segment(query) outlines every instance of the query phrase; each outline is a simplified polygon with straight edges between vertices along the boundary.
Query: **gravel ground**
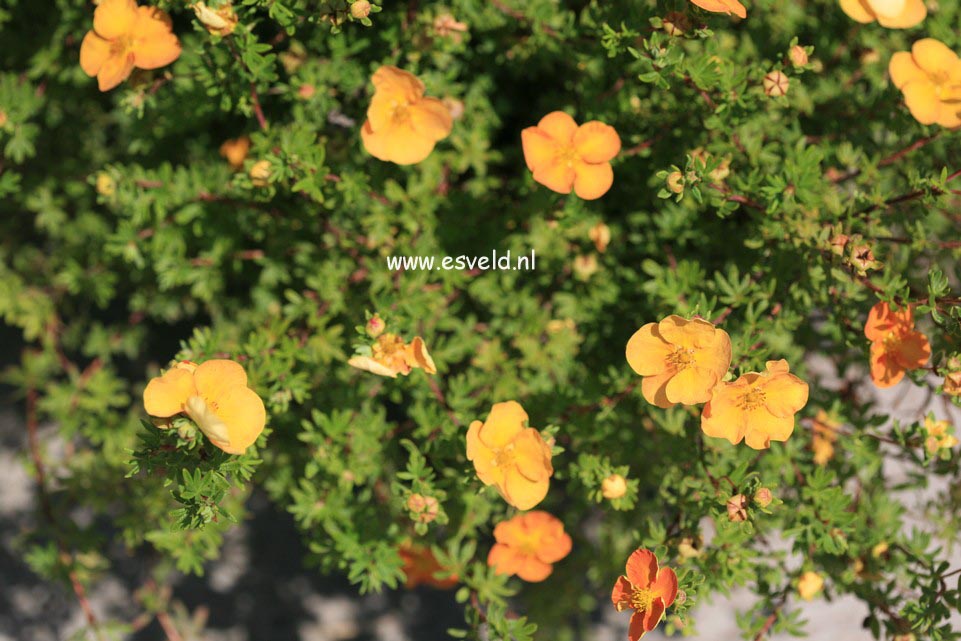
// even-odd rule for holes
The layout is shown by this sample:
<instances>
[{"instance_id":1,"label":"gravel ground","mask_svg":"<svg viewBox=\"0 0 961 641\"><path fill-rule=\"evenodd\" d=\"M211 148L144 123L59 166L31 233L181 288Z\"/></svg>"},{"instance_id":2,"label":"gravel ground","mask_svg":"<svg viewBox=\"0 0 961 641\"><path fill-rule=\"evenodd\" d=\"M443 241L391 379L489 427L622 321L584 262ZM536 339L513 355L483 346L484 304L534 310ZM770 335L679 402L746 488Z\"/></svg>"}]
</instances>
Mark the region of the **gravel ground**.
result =
<instances>
[{"instance_id":1,"label":"gravel ground","mask_svg":"<svg viewBox=\"0 0 961 641\"><path fill-rule=\"evenodd\" d=\"M443 641L445 629L462 624L461 614L450 593L426 590L359 597L347 582L319 575L302 567L303 548L288 516L277 512L262 495L255 494L251 501L252 518L230 533L223 555L202 579L184 578L175 586L176 597L192 611L209 616L204 634L185 637L186 641ZM71 592L42 583L21 560L14 546L19 536L34 523L34 486L22 463L27 437L21 419L13 410L0 410L0 607L0 641L67 641L83 624L83 617ZM789 607L800 607L811 639L859 641L872 638L860 627L868 609L852 597L829 602L822 600ZM144 569L136 559L128 559L90 591L90 602L98 616L130 621L137 614L131 591L142 582ZM734 613L748 608L753 598L748 590L735 590L730 597L699 605L694 616L699 633L692 640L716 641L740 638ZM922 390L904 385L877 393L880 402L896 417L914 420L930 402ZM590 641L619 641L626 638L627 616L607 608ZM165 641L162 631L156 623L127 638L131 641ZM929 406L942 418L948 410L938 403ZM961 564L961 549L953 553L953 565ZM667 638L657 631L648 637L653 641ZM961 630L961 616L955 616L955 627ZM773 641L787 640L788 636L774 636ZM953 415L956 424L961 425L958 414Z\"/></svg>"}]
</instances>

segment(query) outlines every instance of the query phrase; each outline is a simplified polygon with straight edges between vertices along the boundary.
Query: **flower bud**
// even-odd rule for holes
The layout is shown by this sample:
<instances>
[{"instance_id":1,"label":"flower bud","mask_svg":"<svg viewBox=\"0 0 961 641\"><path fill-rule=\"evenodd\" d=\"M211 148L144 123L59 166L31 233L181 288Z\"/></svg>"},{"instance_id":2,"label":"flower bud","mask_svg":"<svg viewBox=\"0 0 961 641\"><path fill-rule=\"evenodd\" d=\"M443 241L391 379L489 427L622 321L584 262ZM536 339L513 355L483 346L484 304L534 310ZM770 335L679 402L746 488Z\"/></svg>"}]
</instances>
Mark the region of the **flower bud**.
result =
<instances>
[{"instance_id":1,"label":"flower bud","mask_svg":"<svg viewBox=\"0 0 961 641\"><path fill-rule=\"evenodd\" d=\"M371 4L366 0L357 0L350 4L350 12L352 17L359 20L367 17L371 12Z\"/></svg>"},{"instance_id":2,"label":"flower bud","mask_svg":"<svg viewBox=\"0 0 961 641\"><path fill-rule=\"evenodd\" d=\"M767 74L763 80L763 88L766 95L773 97L780 97L784 96L788 93L790 82L788 76L778 69Z\"/></svg>"},{"instance_id":3,"label":"flower bud","mask_svg":"<svg viewBox=\"0 0 961 641\"><path fill-rule=\"evenodd\" d=\"M823 577L817 573L812 571L806 571L801 576L798 583L798 592L801 598L807 601L811 601L823 589L824 581Z\"/></svg>"},{"instance_id":4,"label":"flower bud","mask_svg":"<svg viewBox=\"0 0 961 641\"><path fill-rule=\"evenodd\" d=\"M104 172L99 172L96 178L96 192L105 197L110 197L114 195L116 190L116 184L113 178L108 174Z\"/></svg>"},{"instance_id":5,"label":"flower bud","mask_svg":"<svg viewBox=\"0 0 961 641\"><path fill-rule=\"evenodd\" d=\"M626 479L622 476L618 474L612 474L602 481L602 494L604 498L611 500L619 499L624 496L627 490L627 486Z\"/></svg>"},{"instance_id":6,"label":"flower bud","mask_svg":"<svg viewBox=\"0 0 961 641\"><path fill-rule=\"evenodd\" d=\"M796 67L805 67L809 62L809 57L805 48L799 45L794 45L789 52L789 57L792 63Z\"/></svg>"},{"instance_id":7,"label":"flower bud","mask_svg":"<svg viewBox=\"0 0 961 641\"><path fill-rule=\"evenodd\" d=\"M253 164L249 172L250 177L254 186L259 187L266 187L269 183L269 179L271 175L271 163L267 160L260 160Z\"/></svg>"},{"instance_id":8,"label":"flower bud","mask_svg":"<svg viewBox=\"0 0 961 641\"><path fill-rule=\"evenodd\" d=\"M437 517L439 513L439 503L436 498L414 493L408 498L407 505L408 509L412 512L416 521L422 523L429 523L434 521Z\"/></svg>"},{"instance_id":9,"label":"flower bud","mask_svg":"<svg viewBox=\"0 0 961 641\"><path fill-rule=\"evenodd\" d=\"M731 522L741 522L746 521L748 516L747 511L748 501L747 497L742 494L738 494L729 498L726 505L728 517Z\"/></svg>"},{"instance_id":10,"label":"flower bud","mask_svg":"<svg viewBox=\"0 0 961 641\"><path fill-rule=\"evenodd\" d=\"M774 496L770 489L762 486L754 495L754 501L762 508L766 508L772 503Z\"/></svg>"},{"instance_id":11,"label":"flower bud","mask_svg":"<svg viewBox=\"0 0 961 641\"><path fill-rule=\"evenodd\" d=\"M684 191L684 177L682 173L678 171L674 171L669 174L666 180L668 188L672 193L679 194Z\"/></svg>"},{"instance_id":12,"label":"flower bud","mask_svg":"<svg viewBox=\"0 0 961 641\"><path fill-rule=\"evenodd\" d=\"M365 331L369 337L375 339L379 337L386 329L386 324L379 315L375 314L366 322Z\"/></svg>"},{"instance_id":13,"label":"flower bud","mask_svg":"<svg viewBox=\"0 0 961 641\"><path fill-rule=\"evenodd\" d=\"M406 503L407 507L410 511L418 514L426 509L426 500L424 496L416 493L410 495Z\"/></svg>"},{"instance_id":14,"label":"flower bud","mask_svg":"<svg viewBox=\"0 0 961 641\"><path fill-rule=\"evenodd\" d=\"M842 234L835 234L830 240L831 252L839 256L842 256L847 245L850 239L848 235Z\"/></svg>"}]
</instances>

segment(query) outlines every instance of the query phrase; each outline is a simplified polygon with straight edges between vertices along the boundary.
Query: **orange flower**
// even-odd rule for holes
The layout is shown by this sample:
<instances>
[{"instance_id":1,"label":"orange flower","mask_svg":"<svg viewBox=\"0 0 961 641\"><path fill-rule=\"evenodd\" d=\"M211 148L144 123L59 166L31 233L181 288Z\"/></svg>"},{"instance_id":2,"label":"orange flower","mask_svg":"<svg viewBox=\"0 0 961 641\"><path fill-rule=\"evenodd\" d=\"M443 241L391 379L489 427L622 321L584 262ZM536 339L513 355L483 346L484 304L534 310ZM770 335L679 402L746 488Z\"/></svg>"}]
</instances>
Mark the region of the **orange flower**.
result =
<instances>
[{"instance_id":1,"label":"orange flower","mask_svg":"<svg viewBox=\"0 0 961 641\"><path fill-rule=\"evenodd\" d=\"M179 57L181 50L179 41L172 31L172 26L169 16L161 10L153 7L138 6L135 0L102 0L94 13L93 29L88 32L83 40L80 51L80 66L88 76L97 77L100 91L107 91L115 87L128 78L134 68L155 69L168 65Z\"/></svg>"},{"instance_id":2,"label":"orange flower","mask_svg":"<svg viewBox=\"0 0 961 641\"><path fill-rule=\"evenodd\" d=\"M769 448L771 441L786 441L793 432L795 423L794 415L808 402L808 385L789 372L789 365L785 360L767 361L765 373L746 373L733 382L720 384L714 391L711 399L704 408L701 418L701 429L707 436L725 438L735 445L743 439L748 446L755 449Z\"/></svg>"},{"instance_id":3,"label":"orange flower","mask_svg":"<svg viewBox=\"0 0 961 641\"><path fill-rule=\"evenodd\" d=\"M457 585L459 578L440 564L429 547L419 545L409 541L405 541L397 548L403 564L402 569L406 576L405 587L411 589L422 584L439 589L449 589ZM443 574L446 578L437 578L437 574Z\"/></svg>"},{"instance_id":4,"label":"orange flower","mask_svg":"<svg viewBox=\"0 0 961 641\"><path fill-rule=\"evenodd\" d=\"M936 124L951 128L961 126L961 60L952 50L938 40L927 38L915 42L911 52L898 52L893 55L889 64L889 71L893 83L904 95L906 105L917 121L924 125Z\"/></svg>"},{"instance_id":5,"label":"orange flower","mask_svg":"<svg viewBox=\"0 0 961 641\"><path fill-rule=\"evenodd\" d=\"M821 466L825 465L833 458L835 451L834 444L838 438L838 429L840 426L839 422L835 420L822 409L818 409L812 425L813 429L812 448L814 454L813 459L815 463Z\"/></svg>"},{"instance_id":6,"label":"orange flower","mask_svg":"<svg viewBox=\"0 0 961 641\"><path fill-rule=\"evenodd\" d=\"M349 359L348 364L356 368L382 376L396 378L398 374L406 376L415 368L420 368L429 374L436 374L437 370L434 362L427 350L422 338L416 336L410 344L405 344L402 338L393 333L385 333L380 335L372 346L371 355L356 355Z\"/></svg>"},{"instance_id":7,"label":"orange flower","mask_svg":"<svg viewBox=\"0 0 961 641\"><path fill-rule=\"evenodd\" d=\"M577 196L586 200L601 198L613 184L613 171L610 162L621 150L621 141L615 129L599 121L591 121L578 126L572 117L562 111L555 111L542 118L537 126L525 128L522 132L522 144L526 163L535 181L558 193L568 194L573 190Z\"/></svg>"},{"instance_id":8,"label":"orange flower","mask_svg":"<svg viewBox=\"0 0 961 641\"><path fill-rule=\"evenodd\" d=\"M708 11L735 15L742 19L746 18L746 8L737 0L691 0L691 2L699 7Z\"/></svg>"},{"instance_id":9,"label":"orange flower","mask_svg":"<svg viewBox=\"0 0 961 641\"><path fill-rule=\"evenodd\" d=\"M524 581L537 582L545 580L553 571L552 564L558 562L570 553L572 546L571 537L564 532L563 523L551 514L541 511L535 511L518 515L507 521L500 522L495 526L494 533L496 543L492 548L488 556L488 565L494 568L497 574L516 575Z\"/></svg>"},{"instance_id":10,"label":"orange flower","mask_svg":"<svg viewBox=\"0 0 961 641\"><path fill-rule=\"evenodd\" d=\"M424 97L425 86L416 76L392 66L382 66L372 76L375 92L367 112L367 119L361 130L362 141L367 152L378 159L403 165L416 164L427 158L434 148L436 143L449 135L453 125L451 114L443 102L435 98Z\"/></svg>"},{"instance_id":11,"label":"orange flower","mask_svg":"<svg viewBox=\"0 0 961 641\"><path fill-rule=\"evenodd\" d=\"M552 451L536 429L527 426L529 416L515 400L495 404L485 422L473 420L466 435L468 460L473 461L478 478L486 485L494 485L507 503L521 510L531 509L543 500L547 493L553 469L551 463Z\"/></svg>"},{"instance_id":12,"label":"orange flower","mask_svg":"<svg viewBox=\"0 0 961 641\"><path fill-rule=\"evenodd\" d=\"M232 169L237 170L241 169L248 155L251 145L251 139L247 136L242 136L235 139L228 139L220 146L219 151L220 155L225 158Z\"/></svg>"},{"instance_id":13,"label":"orange flower","mask_svg":"<svg viewBox=\"0 0 961 641\"><path fill-rule=\"evenodd\" d=\"M626 348L627 361L634 371L643 377L642 394L647 401L662 408L668 408L677 403L691 405L708 402L711 397L711 391L725 375L731 363L731 343L728 333L701 319L686 320L674 314L657 323L649 323L641 327L630 339Z\"/></svg>"},{"instance_id":14,"label":"orange flower","mask_svg":"<svg viewBox=\"0 0 961 641\"><path fill-rule=\"evenodd\" d=\"M877 20L881 26L889 28L909 28L917 25L925 19L927 11L923 0L840 0L841 9L851 18L860 23L870 23Z\"/></svg>"},{"instance_id":15,"label":"orange flower","mask_svg":"<svg viewBox=\"0 0 961 641\"><path fill-rule=\"evenodd\" d=\"M804 600L811 601L822 591L824 584L824 578L818 573L811 571L805 571L799 578L797 589L800 597Z\"/></svg>"},{"instance_id":16,"label":"orange flower","mask_svg":"<svg viewBox=\"0 0 961 641\"><path fill-rule=\"evenodd\" d=\"M871 376L875 384L881 388L891 387L901 381L906 371L921 368L928 362L931 352L928 340L924 334L915 330L912 307L908 306L897 312L893 311L887 303L879 302L871 309L864 330L866 337L872 341L870 352Z\"/></svg>"},{"instance_id":17,"label":"orange flower","mask_svg":"<svg viewBox=\"0 0 961 641\"><path fill-rule=\"evenodd\" d=\"M626 566L626 575L619 577L612 591L612 602L619 613L629 608L634 611L630 621L628 637L632 641L637 641L646 633L654 630L664 614L665 609L673 603L677 595L678 584L675 572L669 568L659 569L655 555L647 549L638 549L629 556Z\"/></svg>"},{"instance_id":18,"label":"orange flower","mask_svg":"<svg viewBox=\"0 0 961 641\"><path fill-rule=\"evenodd\" d=\"M180 362L161 376L153 378L144 389L143 398L146 412L153 417L168 418L182 413L190 417L214 445L230 454L241 454L256 441L265 426L266 414L263 402L257 394L247 386L247 376L242 366L231 360L214 359L198 365L188 361Z\"/></svg>"}]
</instances>

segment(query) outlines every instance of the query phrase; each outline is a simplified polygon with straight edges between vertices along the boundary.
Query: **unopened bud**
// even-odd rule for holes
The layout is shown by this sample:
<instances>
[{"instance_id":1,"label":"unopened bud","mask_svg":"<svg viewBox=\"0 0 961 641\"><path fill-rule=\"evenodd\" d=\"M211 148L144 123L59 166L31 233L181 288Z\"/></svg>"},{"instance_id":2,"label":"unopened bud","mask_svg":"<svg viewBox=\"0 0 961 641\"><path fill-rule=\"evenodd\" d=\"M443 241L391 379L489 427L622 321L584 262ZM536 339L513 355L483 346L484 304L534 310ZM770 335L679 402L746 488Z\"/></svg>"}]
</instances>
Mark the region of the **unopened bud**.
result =
<instances>
[{"instance_id":1,"label":"unopened bud","mask_svg":"<svg viewBox=\"0 0 961 641\"><path fill-rule=\"evenodd\" d=\"M623 497L627 490L627 486L626 479L622 476L618 474L612 474L602 481L602 494L604 498L611 500L617 499Z\"/></svg>"},{"instance_id":2,"label":"unopened bud","mask_svg":"<svg viewBox=\"0 0 961 641\"><path fill-rule=\"evenodd\" d=\"M367 17L371 12L371 4L366 0L357 0L350 5L350 12L352 17L359 20Z\"/></svg>"},{"instance_id":3,"label":"unopened bud","mask_svg":"<svg viewBox=\"0 0 961 641\"><path fill-rule=\"evenodd\" d=\"M768 73L763 80L763 86L765 94L772 97L780 97L784 96L788 93L790 82L788 76L779 70Z\"/></svg>"},{"instance_id":4,"label":"unopened bud","mask_svg":"<svg viewBox=\"0 0 961 641\"><path fill-rule=\"evenodd\" d=\"M253 164L249 171L249 175L254 186L259 187L265 187L269 184L269 180L271 175L271 163L267 160L260 160Z\"/></svg>"},{"instance_id":5,"label":"unopened bud","mask_svg":"<svg viewBox=\"0 0 961 641\"><path fill-rule=\"evenodd\" d=\"M809 61L809 57L805 48L799 45L794 45L789 52L789 57L792 63L796 67L803 67L807 65Z\"/></svg>"},{"instance_id":6,"label":"unopened bud","mask_svg":"<svg viewBox=\"0 0 961 641\"><path fill-rule=\"evenodd\" d=\"M386 329L386 324L382 318L379 315L375 314L366 323L365 329L368 336L375 339L379 337Z\"/></svg>"},{"instance_id":7,"label":"unopened bud","mask_svg":"<svg viewBox=\"0 0 961 641\"><path fill-rule=\"evenodd\" d=\"M100 172L97 176L96 181L96 191L101 195L108 197L113 196L116 190L116 184L113 178L108 174L104 172Z\"/></svg>"},{"instance_id":8,"label":"unopened bud","mask_svg":"<svg viewBox=\"0 0 961 641\"><path fill-rule=\"evenodd\" d=\"M774 498L773 494L769 488L762 487L754 494L754 501L762 508L768 507L772 502Z\"/></svg>"},{"instance_id":9,"label":"unopened bud","mask_svg":"<svg viewBox=\"0 0 961 641\"><path fill-rule=\"evenodd\" d=\"M408 509L412 512L416 521L422 523L429 523L435 520L439 513L439 503L436 498L414 493L408 498L407 505Z\"/></svg>"},{"instance_id":10,"label":"unopened bud","mask_svg":"<svg viewBox=\"0 0 961 641\"><path fill-rule=\"evenodd\" d=\"M748 501L747 497L742 494L738 494L729 498L726 505L728 517L731 522L742 522L747 520L748 515L747 513Z\"/></svg>"}]
</instances>

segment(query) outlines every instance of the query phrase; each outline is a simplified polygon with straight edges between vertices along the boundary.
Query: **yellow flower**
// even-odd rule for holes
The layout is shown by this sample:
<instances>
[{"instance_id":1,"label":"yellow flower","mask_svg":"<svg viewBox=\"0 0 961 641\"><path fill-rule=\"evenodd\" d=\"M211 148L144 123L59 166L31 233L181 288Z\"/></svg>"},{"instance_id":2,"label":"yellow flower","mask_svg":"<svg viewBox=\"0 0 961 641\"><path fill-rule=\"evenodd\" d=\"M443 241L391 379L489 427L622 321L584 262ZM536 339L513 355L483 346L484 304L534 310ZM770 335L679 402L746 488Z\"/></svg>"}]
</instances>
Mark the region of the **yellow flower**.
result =
<instances>
[{"instance_id":1,"label":"yellow flower","mask_svg":"<svg viewBox=\"0 0 961 641\"><path fill-rule=\"evenodd\" d=\"M428 157L438 142L450 134L453 124L451 113L440 99L424 97L425 86L416 76L393 66L382 66L371 76L375 91L367 112L367 118L361 130L362 142L367 152L378 159L404 165L419 163Z\"/></svg>"},{"instance_id":2,"label":"yellow flower","mask_svg":"<svg viewBox=\"0 0 961 641\"><path fill-rule=\"evenodd\" d=\"M242 366L232 360L214 359L198 365L188 361L180 362L161 376L153 378L144 389L143 398L146 412L153 417L167 418L180 414L188 415L214 445L230 454L241 454L256 441L265 426L266 414L263 402L257 394L247 386L247 376Z\"/></svg>"},{"instance_id":3,"label":"yellow flower","mask_svg":"<svg viewBox=\"0 0 961 641\"><path fill-rule=\"evenodd\" d=\"M950 422L943 420L935 421L930 415L925 418L923 431L925 435L925 448L928 453L933 456L938 454L942 450L949 450L958 445L959 441L953 434L953 428Z\"/></svg>"},{"instance_id":4,"label":"yellow flower","mask_svg":"<svg viewBox=\"0 0 961 641\"><path fill-rule=\"evenodd\" d=\"M961 126L961 60L952 50L938 40L927 38L915 42L911 52L897 52L890 58L889 71L893 83L904 95L906 105L916 120L925 125L936 124L951 128Z\"/></svg>"},{"instance_id":5,"label":"yellow flower","mask_svg":"<svg viewBox=\"0 0 961 641\"><path fill-rule=\"evenodd\" d=\"M372 347L371 356L357 355L349 359L348 364L353 367L379 375L395 378L399 375L407 375L415 368L420 368L429 374L436 374L437 370L434 362L427 350L423 339L416 336L410 344L405 344L402 338L392 333L384 333L379 335Z\"/></svg>"},{"instance_id":6,"label":"yellow flower","mask_svg":"<svg viewBox=\"0 0 961 641\"><path fill-rule=\"evenodd\" d=\"M242 168L251 147L251 139L247 136L242 136L235 139L228 139L220 146L219 151L220 155L225 158L232 169L237 170ZM269 171L269 162L267 165Z\"/></svg>"},{"instance_id":7,"label":"yellow flower","mask_svg":"<svg viewBox=\"0 0 961 641\"><path fill-rule=\"evenodd\" d=\"M537 430L528 426L528 415L515 400L495 404L485 422L476 420L471 423L466 437L468 460L473 461L478 478L486 485L494 485L507 503L521 510L529 510L541 502L548 492L550 478L553 473L551 449Z\"/></svg>"},{"instance_id":8,"label":"yellow flower","mask_svg":"<svg viewBox=\"0 0 961 641\"><path fill-rule=\"evenodd\" d=\"M602 481L602 493L603 497L609 500L614 500L623 497L627 490L627 483L625 478L619 474L611 474Z\"/></svg>"},{"instance_id":9,"label":"yellow flower","mask_svg":"<svg viewBox=\"0 0 961 641\"><path fill-rule=\"evenodd\" d=\"M113 178L105 172L101 172L97 174L96 183L96 192L106 197L109 197L114 195L116 191L116 184Z\"/></svg>"},{"instance_id":10,"label":"yellow flower","mask_svg":"<svg viewBox=\"0 0 961 641\"><path fill-rule=\"evenodd\" d=\"M181 52L181 45L172 31L172 24L168 15L160 9L146 6L138 6L135 0L102 0L94 12L93 27L84 37L80 50L80 66L88 76L97 77L100 91L107 91L115 87L129 77L134 68L155 69L168 65L177 59Z\"/></svg>"},{"instance_id":11,"label":"yellow flower","mask_svg":"<svg viewBox=\"0 0 961 641\"><path fill-rule=\"evenodd\" d=\"M711 392L726 374L731 362L731 343L728 333L701 319L686 320L674 314L657 323L649 323L640 328L630 339L626 348L626 358L633 370L642 377L642 394L647 401L662 408L668 408L677 403L688 405L704 403L711 399Z\"/></svg>"},{"instance_id":12,"label":"yellow flower","mask_svg":"<svg viewBox=\"0 0 961 641\"><path fill-rule=\"evenodd\" d=\"M925 19L927 11L923 0L840 0L841 9L852 19L861 23L870 23L876 20L881 26L889 28L909 28L917 25Z\"/></svg>"},{"instance_id":13,"label":"yellow flower","mask_svg":"<svg viewBox=\"0 0 961 641\"><path fill-rule=\"evenodd\" d=\"M725 438L735 445L743 439L749 447L756 449L767 449L772 441L786 441L794 431L795 415L808 401L808 385L789 372L788 363L784 360L767 362L765 373L746 373L731 383L723 383L714 390L711 399L704 408L701 419L702 430L707 436Z\"/></svg>"},{"instance_id":14,"label":"yellow flower","mask_svg":"<svg viewBox=\"0 0 961 641\"><path fill-rule=\"evenodd\" d=\"M823 577L818 573L811 571L806 571L801 576L798 583L798 592L801 598L807 601L812 601L823 588L824 582Z\"/></svg>"}]
</instances>

